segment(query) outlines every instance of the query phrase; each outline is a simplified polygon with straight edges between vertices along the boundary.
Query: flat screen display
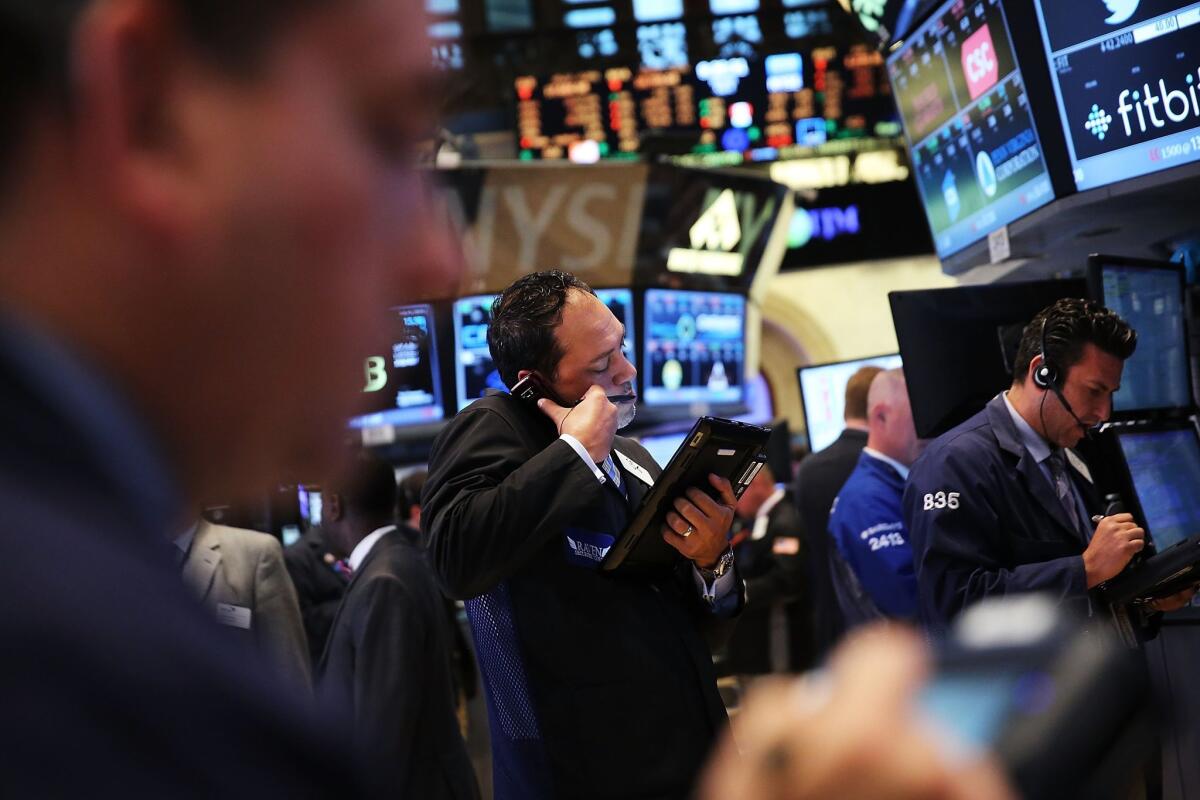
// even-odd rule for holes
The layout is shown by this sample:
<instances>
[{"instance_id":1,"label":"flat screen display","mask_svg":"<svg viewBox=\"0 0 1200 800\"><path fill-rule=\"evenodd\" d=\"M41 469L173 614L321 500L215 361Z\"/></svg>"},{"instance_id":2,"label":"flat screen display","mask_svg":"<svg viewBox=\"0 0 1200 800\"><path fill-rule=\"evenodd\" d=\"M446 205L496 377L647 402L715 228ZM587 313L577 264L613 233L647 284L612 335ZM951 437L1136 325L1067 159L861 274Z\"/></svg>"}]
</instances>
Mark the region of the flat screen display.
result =
<instances>
[{"instance_id":1,"label":"flat screen display","mask_svg":"<svg viewBox=\"0 0 1200 800\"><path fill-rule=\"evenodd\" d=\"M487 389L507 390L494 366L487 341L487 334L491 319L491 307L497 295L482 295L462 298L454 302L454 318L456 373L456 392L457 406L460 411L475 400L483 397Z\"/></svg>"},{"instance_id":2,"label":"flat screen display","mask_svg":"<svg viewBox=\"0 0 1200 800\"><path fill-rule=\"evenodd\" d=\"M1200 26L1200 3L1181 3L1177 0L1098 0L1091 2L1064 2L1060 0L1036 0L1039 22L1077 188L1082 191L1200 160Z\"/></svg>"},{"instance_id":3,"label":"flat screen display","mask_svg":"<svg viewBox=\"0 0 1200 800\"><path fill-rule=\"evenodd\" d=\"M901 367L903 362L898 354L889 355L799 368L798 377L810 451L814 453L824 449L834 442L845 428L844 413L845 392L848 381L860 368L867 366L877 366L885 370Z\"/></svg>"},{"instance_id":4,"label":"flat screen display","mask_svg":"<svg viewBox=\"0 0 1200 800\"><path fill-rule=\"evenodd\" d=\"M1191 406L1191 391L1188 364L1183 291L1179 267L1160 268L1109 263L1100 266L1104 305L1122 316L1138 333L1138 343L1134 355L1125 362L1120 388L1113 398L1113 410L1119 412L1183 408Z\"/></svg>"},{"instance_id":5,"label":"flat screen display","mask_svg":"<svg viewBox=\"0 0 1200 800\"><path fill-rule=\"evenodd\" d=\"M645 295L644 401L649 406L704 404L733 404L742 402L744 391L744 342L746 299L739 294L651 289Z\"/></svg>"},{"instance_id":6,"label":"flat screen display","mask_svg":"<svg viewBox=\"0 0 1200 800\"><path fill-rule=\"evenodd\" d=\"M374 411L351 419L350 426L358 428L387 425L402 426L436 422L444 418L444 411L433 307L425 304L399 307L392 310L397 329L389 351L373 354L365 359L362 392L366 401L364 407Z\"/></svg>"},{"instance_id":7,"label":"flat screen display","mask_svg":"<svg viewBox=\"0 0 1200 800\"><path fill-rule=\"evenodd\" d=\"M907 136L915 174L938 254L947 257L1053 200L1054 193L1000 0L948 0L888 58L888 69Z\"/></svg>"},{"instance_id":8,"label":"flat screen display","mask_svg":"<svg viewBox=\"0 0 1200 800\"><path fill-rule=\"evenodd\" d=\"M685 431L680 433L641 437L640 443L651 455L660 467L665 467L689 433Z\"/></svg>"},{"instance_id":9,"label":"flat screen display","mask_svg":"<svg viewBox=\"0 0 1200 800\"><path fill-rule=\"evenodd\" d=\"M1125 433L1118 436L1150 536L1160 552L1200 533L1200 462L1200 446L1195 431L1189 428L1165 431Z\"/></svg>"}]
</instances>

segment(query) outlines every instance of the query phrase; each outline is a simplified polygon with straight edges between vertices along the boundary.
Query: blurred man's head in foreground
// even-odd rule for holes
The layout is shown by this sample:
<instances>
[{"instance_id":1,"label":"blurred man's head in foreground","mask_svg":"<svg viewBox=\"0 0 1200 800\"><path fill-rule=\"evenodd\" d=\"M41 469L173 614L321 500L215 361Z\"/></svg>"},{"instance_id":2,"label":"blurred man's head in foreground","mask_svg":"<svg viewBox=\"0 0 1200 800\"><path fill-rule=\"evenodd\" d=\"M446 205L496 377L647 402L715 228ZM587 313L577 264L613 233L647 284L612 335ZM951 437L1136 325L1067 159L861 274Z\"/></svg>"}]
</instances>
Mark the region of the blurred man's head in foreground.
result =
<instances>
[{"instance_id":1,"label":"blurred man's head in foreground","mask_svg":"<svg viewBox=\"0 0 1200 800\"><path fill-rule=\"evenodd\" d=\"M224 496L289 473L316 474L339 449L340 427L353 408L356 367L371 345L384 336L385 308L446 282L452 259L442 230L431 222L426 182L413 167L415 146L433 125L435 82L416 0L0 0L0 295L6 311L52 333L110 378L163 441L183 483L192 495Z\"/></svg>"}]
</instances>

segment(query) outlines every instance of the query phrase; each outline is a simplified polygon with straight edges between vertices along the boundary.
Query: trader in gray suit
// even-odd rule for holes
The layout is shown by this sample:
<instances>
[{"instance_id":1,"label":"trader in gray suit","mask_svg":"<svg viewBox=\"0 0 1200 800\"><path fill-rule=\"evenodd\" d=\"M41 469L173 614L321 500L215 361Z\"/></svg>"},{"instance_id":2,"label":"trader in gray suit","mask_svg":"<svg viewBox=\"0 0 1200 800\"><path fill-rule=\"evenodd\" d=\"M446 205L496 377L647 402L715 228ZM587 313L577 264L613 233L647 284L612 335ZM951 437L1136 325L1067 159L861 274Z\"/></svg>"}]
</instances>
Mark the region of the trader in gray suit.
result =
<instances>
[{"instance_id":1,"label":"trader in gray suit","mask_svg":"<svg viewBox=\"0 0 1200 800\"><path fill-rule=\"evenodd\" d=\"M183 580L220 624L232 630L242 631L282 678L296 688L310 688L311 682L307 645L296 593L284 564L281 545L274 537L264 533L200 521L174 541L180 552Z\"/></svg>"}]
</instances>

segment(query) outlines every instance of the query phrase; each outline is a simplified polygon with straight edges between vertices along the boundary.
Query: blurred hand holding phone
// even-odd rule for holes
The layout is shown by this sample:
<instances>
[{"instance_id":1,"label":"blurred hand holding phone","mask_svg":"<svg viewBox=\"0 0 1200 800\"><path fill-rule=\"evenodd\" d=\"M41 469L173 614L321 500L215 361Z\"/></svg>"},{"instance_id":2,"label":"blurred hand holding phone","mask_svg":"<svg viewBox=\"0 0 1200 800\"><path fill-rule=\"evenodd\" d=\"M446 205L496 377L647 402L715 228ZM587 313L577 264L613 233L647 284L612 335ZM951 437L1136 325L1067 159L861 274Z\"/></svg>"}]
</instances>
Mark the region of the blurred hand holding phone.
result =
<instances>
[{"instance_id":1,"label":"blurred hand holding phone","mask_svg":"<svg viewBox=\"0 0 1200 800\"><path fill-rule=\"evenodd\" d=\"M1027 596L982 602L961 615L950 638L939 645L935 656L914 632L886 624L856 631L833 655L826 670L796 680L770 680L751 693L734 719L735 742L726 740L706 779L704 799L738 796L802 800L829 797L914 798L1006 798L1117 797L1135 781L1158 733L1156 709L1138 654L1123 647L1108 626L1094 618L1087 625L1063 612L1053 598Z\"/></svg>"}]
</instances>

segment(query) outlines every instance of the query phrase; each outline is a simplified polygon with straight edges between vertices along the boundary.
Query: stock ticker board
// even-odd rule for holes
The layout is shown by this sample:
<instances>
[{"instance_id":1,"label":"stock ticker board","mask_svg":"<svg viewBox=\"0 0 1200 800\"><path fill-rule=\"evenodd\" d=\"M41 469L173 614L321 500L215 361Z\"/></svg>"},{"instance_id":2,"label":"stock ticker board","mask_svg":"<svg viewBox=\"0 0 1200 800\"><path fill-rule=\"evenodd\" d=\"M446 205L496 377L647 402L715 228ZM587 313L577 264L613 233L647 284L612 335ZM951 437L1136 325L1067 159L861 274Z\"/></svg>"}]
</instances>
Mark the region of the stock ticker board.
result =
<instances>
[{"instance_id":1,"label":"stock ticker board","mask_svg":"<svg viewBox=\"0 0 1200 800\"><path fill-rule=\"evenodd\" d=\"M662 151L699 165L732 165L846 151L901 134L883 59L879 52L862 43L774 49L769 53L743 42L744 46L720 57L664 68L601 67L545 76L527 75L515 79L519 153L521 159L569 159L578 163L593 163L602 159L636 158L656 136Z\"/></svg>"}]
</instances>

